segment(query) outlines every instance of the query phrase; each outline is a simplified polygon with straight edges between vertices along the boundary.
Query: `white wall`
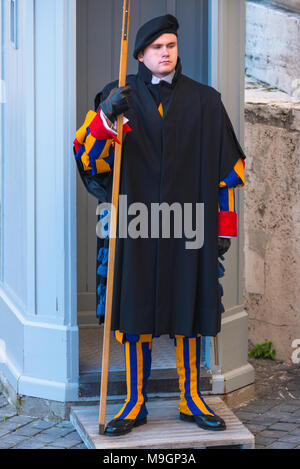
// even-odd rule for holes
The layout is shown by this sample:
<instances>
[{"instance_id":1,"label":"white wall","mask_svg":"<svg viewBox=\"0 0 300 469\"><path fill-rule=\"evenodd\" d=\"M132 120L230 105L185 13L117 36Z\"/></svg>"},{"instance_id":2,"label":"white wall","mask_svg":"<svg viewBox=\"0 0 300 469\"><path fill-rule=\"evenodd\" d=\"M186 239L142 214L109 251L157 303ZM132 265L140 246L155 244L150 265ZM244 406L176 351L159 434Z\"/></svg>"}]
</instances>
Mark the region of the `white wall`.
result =
<instances>
[{"instance_id":1,"label":"white wall","mask_svg":"<svg viewBox=\"0 0 300 469\"><path fill-rule=\"evenodd\" d=\"M0 338L5 345L6 359L0 365L0 371L9 378L17 393L57 400L64 400L76 397L78 372L78 336L76 312L76 205L75 176L71 140L75 127L74 95L75 45L71 35L75 32L75 2L71 0L16 0L18 44L15 49L10 41L10 0L2 0L3 56L3 71L6 88L6 101L2 108L1 199L1 250L2 256L0 294Z\"/></svg>"}]
</instances>

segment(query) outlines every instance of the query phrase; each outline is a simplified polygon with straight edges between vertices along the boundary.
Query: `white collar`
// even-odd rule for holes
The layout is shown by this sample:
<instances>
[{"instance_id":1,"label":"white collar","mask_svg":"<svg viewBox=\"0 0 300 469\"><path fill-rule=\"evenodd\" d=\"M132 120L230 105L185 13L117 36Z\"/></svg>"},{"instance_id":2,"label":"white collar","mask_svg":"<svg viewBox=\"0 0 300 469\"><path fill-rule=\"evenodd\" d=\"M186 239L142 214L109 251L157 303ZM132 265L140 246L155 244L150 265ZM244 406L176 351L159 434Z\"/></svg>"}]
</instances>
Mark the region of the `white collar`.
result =
<instances>
[{"instance_id":1,"label":"white collar","mask_svg":"<svg viewBox=\"0 0 300 469\"><path fill-rule=\"evenodd\" d=\"M157 77L154 75L152 75L152 79L151 83L154 84L158 84L162 79L170 84L172 84L173 79L175 74L175 70L174 69L171 73L162 78Z\"/></svg>"}]
</instances>

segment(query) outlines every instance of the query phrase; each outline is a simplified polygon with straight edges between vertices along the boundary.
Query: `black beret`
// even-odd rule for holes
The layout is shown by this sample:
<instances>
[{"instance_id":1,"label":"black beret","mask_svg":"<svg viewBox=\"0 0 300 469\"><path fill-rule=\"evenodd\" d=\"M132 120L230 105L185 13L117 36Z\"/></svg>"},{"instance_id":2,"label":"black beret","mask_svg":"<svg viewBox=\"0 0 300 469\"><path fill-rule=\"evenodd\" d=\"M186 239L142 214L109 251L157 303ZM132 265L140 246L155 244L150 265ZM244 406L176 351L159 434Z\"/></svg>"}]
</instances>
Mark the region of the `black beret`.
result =
<instances>
[{"instance_id":1,"label":"black beret","mask_svg":"<svg viewBox=\"0 0 300 469\"><path fill-rule=\"evenodd\" d=\"M137 32L133 56L137 60L138 53L143 50L160 36L166 33L174 33L177 37L177 31L179 27L179 24L177 20L173 15L168 14L158 17L154 18L143 25Z\"/></svg>"}]
</instances>

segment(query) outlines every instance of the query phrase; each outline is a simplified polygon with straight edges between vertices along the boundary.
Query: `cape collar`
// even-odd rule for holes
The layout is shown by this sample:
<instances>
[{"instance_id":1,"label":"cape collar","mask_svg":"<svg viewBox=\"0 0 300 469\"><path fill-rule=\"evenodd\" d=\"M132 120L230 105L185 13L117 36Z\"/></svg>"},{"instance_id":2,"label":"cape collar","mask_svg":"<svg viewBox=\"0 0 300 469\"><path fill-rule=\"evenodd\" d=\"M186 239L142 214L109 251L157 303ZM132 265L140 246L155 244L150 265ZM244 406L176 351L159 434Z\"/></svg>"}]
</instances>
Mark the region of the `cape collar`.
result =
<instances>
[{"instance_id":1,"label":"cape collar","mask_svg":"<svg viewBox=\"0 0 300 469\"><path fill-rule=\"evenodd\" d=\"M147 84L151 84L152 80L152 72L141 62L139 62L138 69L138 76L147 86ZM176 83L182 72L182 69L181 60L178 56L177 66L176 64L175 70L175 74L173 78L171 86L175 86Z\"/></svg>"}]
</instances>

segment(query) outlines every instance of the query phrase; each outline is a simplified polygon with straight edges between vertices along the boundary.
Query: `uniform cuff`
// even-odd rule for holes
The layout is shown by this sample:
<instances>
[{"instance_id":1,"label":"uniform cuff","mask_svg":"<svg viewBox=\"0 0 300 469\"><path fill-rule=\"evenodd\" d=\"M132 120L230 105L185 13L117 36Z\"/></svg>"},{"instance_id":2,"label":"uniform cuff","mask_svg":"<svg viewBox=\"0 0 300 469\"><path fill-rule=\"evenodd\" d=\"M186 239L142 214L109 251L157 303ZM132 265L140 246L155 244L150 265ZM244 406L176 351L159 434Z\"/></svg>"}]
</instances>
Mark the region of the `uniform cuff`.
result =
<instances>
[{"instance_id":1,"label":"uniform cuff","mask_svg":"<svg viewBox=\"0 0 300 469\"><path fill-rule=\"evenodd\" d=\"M104 125L100 115L100 111L98 111L98 112L93 120L90 124L89 126L91 134L94 138L98 140L102 140L115 139L116 137L114 133L106 128Z\"/></svg>"},{"instance_id":2,"label":"uniform cuff","mask_svg":"<svg viewBox=\"0 0 300 469\"><path fill-rule=\"evenodd\" d=\"M219 231L218 235L221 236L229 236L236 237L237 235L237 214L236 212L228 211L220 211L219 214Z\"/></svg>"}]
</instances>

